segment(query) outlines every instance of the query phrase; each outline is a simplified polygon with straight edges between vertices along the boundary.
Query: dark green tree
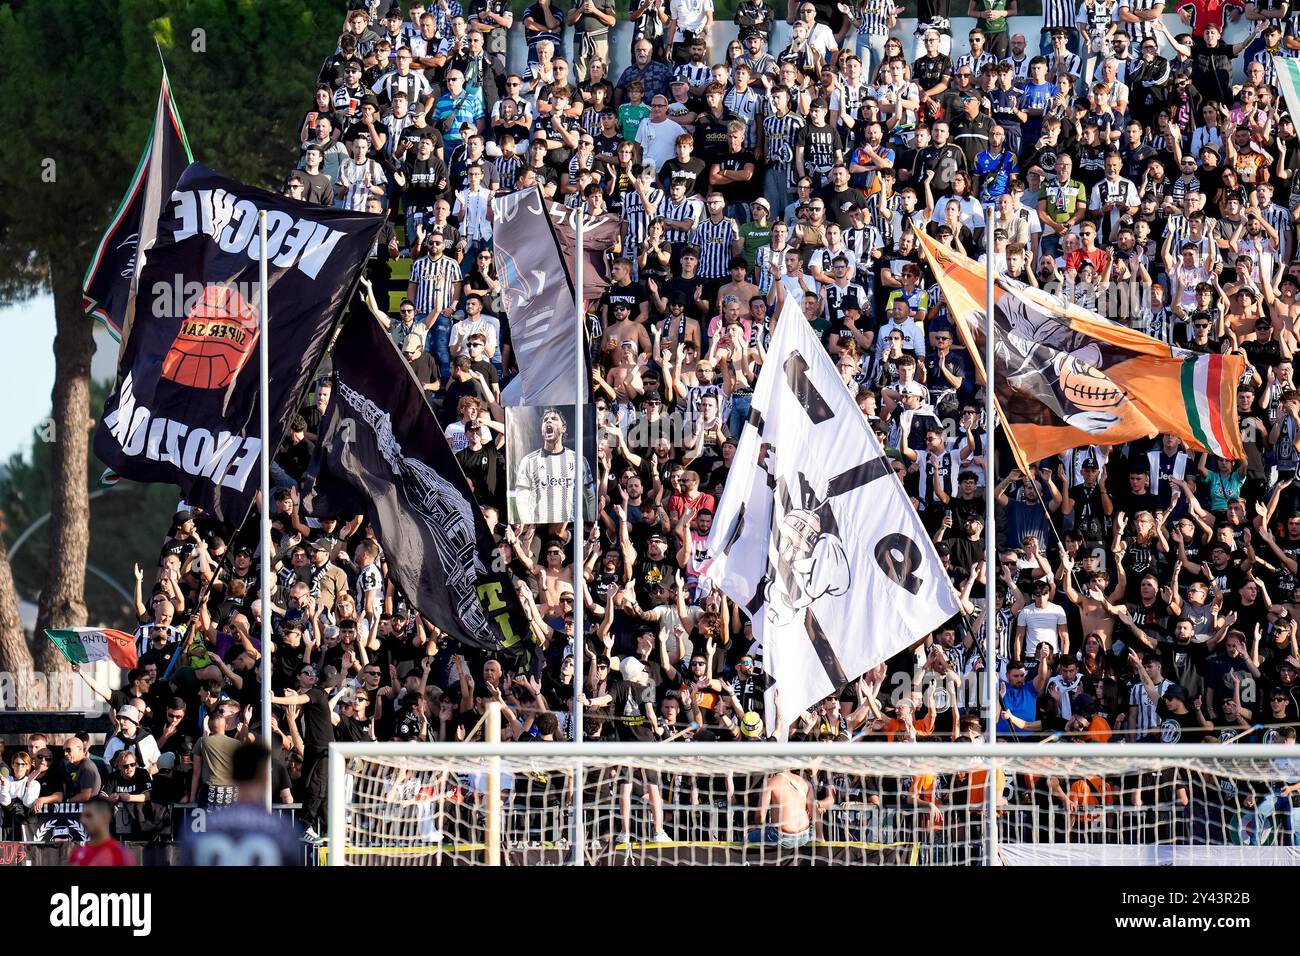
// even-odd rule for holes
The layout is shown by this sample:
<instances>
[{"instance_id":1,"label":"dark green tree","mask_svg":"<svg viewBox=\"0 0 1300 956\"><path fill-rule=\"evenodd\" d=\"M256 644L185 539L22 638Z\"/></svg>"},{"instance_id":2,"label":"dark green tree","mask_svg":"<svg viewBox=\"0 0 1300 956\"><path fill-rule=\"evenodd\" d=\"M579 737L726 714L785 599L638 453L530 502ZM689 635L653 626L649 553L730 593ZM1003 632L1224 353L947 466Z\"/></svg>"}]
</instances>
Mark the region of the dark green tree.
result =
<instances>
[{"instance_id":1,"label":"dark green tree","mask_svg":"<svg viewBox=\"0 0 1300 956\"><path fill-rule=\"evenodd\" d=\"M0 2L0 93L6 102L22 105L22 135L12 137L0 179L0 304L16 303L42 293L54 299L56 375L52 393L52 440L42 467L48 485L50 518L39 599L38 629L86 624L86 563L90 544L89 437L100 408L91 406L90 360L94 350L91 323L82 310L81 280L92 253L131 176L152 120L160 76L159 51L164 56L195 156L222 173L254 185L273 186L296 160L296 126L311 101L318 66L342 26L343 4L335 0L65 0ZM43 640L32 645L36 668L52 672L67 665Z\"/></svg>"}]
</instances>

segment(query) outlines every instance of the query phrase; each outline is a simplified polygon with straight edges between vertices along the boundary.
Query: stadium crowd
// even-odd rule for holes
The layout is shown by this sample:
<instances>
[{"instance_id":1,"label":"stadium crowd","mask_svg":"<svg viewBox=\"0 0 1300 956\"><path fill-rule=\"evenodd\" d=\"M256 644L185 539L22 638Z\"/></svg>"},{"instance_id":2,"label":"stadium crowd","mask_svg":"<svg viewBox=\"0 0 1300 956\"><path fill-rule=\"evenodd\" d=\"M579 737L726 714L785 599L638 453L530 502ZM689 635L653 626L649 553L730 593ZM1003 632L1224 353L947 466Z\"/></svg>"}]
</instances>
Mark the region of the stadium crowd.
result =
<instances>
[{"instance_id":1,"label":"stadium crowd","mask_svg":"<svg viewBox=\"0 0 1300 956\"><path fill-rule=\"evenodd\" d=\"M1017 0L922 0L914 31L892 0L739 2L736 41L716 43L712 0L633 0L630 66L610 69L614 0L537 1L517 15L504 0L416 2L350 9L300 125L301 158L283 189L302 201L389 213L363 282L367 302L419 379L517 580L537 645L530 662L455 646L410 607L385 573L383 548L357 516L305 517L298 490L332 386L322 377L275 460L275 593L259 595L255 554L198 511L178 512L156 563L137 573L140 665L120 688L100 688L119 726L99 762L73 737L60 771L43 739L11 754L5 807L102 790L118 803L232 800L231 752L260 726L259 655L272 651L278 800L304 803L303 820L318 826L331 740L481 740L488 702L502 701L504 739L569 737L575 645L584 656L585 740L763 739L765 675L745 615L710 582L705 544L780 304L795 295L919 511L962 598L963 614L813 708L791 727L793 740L982 740L979 690L990 579L1001 659L1000 739L1091 741L1294 741L1300 697L1300 393L1294 380L1300 285L1291 183L1300 158L1296 127L1280 98L1274 58L1300 56L1300 17L1282 3L1043 0L1040 32L1012 33ZM1084 446L1020 472L1000 446L990 490L982 388L918 246L915 231L985 260L984 203L997 204L993 267L1183 349L1242 353L1248 362L1236 396L1246 460L1215 460L1166 435L1117 447ZM589 304L597 442L595 516L576 588L569 525L510 525L501 388L517 372L492 253L492 196L537 185L549 199L622 221L605 295ZM984 495L997 496L997 568L984 566ZM259 615L271 613L276 646L259 646ZM508 60L508 33L523 33L526 59ZM580 599L588 627L575 643L572 610ZM179 641L195 610L198 638Z\"/></svg>"}]
</instances>

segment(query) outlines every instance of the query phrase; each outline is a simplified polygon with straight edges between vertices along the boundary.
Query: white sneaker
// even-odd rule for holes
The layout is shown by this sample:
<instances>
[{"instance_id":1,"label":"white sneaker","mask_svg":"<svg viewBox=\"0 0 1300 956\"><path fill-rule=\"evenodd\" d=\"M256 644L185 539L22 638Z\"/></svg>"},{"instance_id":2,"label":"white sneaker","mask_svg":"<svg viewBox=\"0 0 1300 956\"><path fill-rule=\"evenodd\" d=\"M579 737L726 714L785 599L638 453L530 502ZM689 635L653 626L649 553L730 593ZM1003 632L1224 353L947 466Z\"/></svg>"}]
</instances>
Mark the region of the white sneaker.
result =
<instances>
[{"instance_id":1,"label":"white sneaker","mask_svg":"<svg viewBox=\"0 0 1300 956\"><path fill-rule=\"evenodd\" d=\"M630 833L622 832L615 835L614 840L614 844L630 844L632 840Z\"/></svg>"},{"instance_id":2,"label":"white sneaker","mask_svg":"<svg viewBox=\"0 0 1300 956\"><path fill-rule=\"evenodd\" d=\"M674 842L672 838L662 829L656 832L651 841L653 843L669 843Z\"/></svg>"}]
</instances>

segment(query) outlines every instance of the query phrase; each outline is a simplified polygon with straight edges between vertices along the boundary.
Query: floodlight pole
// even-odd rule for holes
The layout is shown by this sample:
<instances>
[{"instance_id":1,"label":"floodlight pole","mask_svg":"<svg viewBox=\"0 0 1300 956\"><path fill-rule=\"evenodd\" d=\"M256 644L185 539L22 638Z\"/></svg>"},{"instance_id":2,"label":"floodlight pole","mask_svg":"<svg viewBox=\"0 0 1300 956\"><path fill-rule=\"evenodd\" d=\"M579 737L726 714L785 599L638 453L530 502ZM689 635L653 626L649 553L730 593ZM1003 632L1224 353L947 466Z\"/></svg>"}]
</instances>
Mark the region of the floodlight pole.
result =
<instances>
[{"instance_id":1,"label":"floodlight pole","mask_svg":"<svg viewBox=\"0 0 1300 956\"><path fill-rule=\"evenodd\" d=\"M997 213L996 202L985 206L985 356L985 446L984 450L985 496L985 626L986 644L985 655L986 737L990 744L996 744L998 719L1000 715L996 604L997 556L996 551L995 516L995 375L994 322L996 295L995 233ZM997 860L997 768L991 763L985 779L987 851L986 866L995 865Z\"/></svg>"}]
</instances>

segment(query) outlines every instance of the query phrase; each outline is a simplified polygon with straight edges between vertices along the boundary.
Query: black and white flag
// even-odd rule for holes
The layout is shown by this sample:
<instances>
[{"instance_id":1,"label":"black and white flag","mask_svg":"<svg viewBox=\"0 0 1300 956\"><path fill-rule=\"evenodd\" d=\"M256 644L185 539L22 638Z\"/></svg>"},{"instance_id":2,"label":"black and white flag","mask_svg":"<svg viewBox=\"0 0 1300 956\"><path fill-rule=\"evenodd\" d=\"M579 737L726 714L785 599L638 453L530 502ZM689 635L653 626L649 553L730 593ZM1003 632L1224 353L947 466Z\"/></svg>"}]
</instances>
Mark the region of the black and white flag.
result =
<instances>
[{"instance_id":1,"label":"black and white flag","mask_svg":"<svg viewBox=\"0 0 1300 956\"><path fill-rule=\"evenodd\" d=\"M797 296L786 299L755 388L750 418L743 431L715 515L709 542L710 580L749 612L763 666L774 682L767 693L764 712L777 718L769 727L784 741L791 723L809 707L925 635L958 612L958 601L933 545L883 451L800 310Z\"/></svg>"},{"instance_id":2,"label":"black and white flag","mask_svg":"<svg viewBox=\"0 0 1300 956\"><path fill-rule=\"evenodd\" d=\"M263 439L259 432L261 313L259 211L267 212L270 437L266 440L273 455L330 340L383 220L380 216L329 209L299 202L232 181L197 163L186 168L163 207L153 244L138 251L142 260L129 333L119 363L120 386L107 400L94 439L95 456L124 478L144 482L176 483L188 501L233 527L243 524L257 490Z\"/></svg>"},{"instance_id":3,"label":"black and white flag","mask_svg":"<svg viewBox=\"0 0 1300 956\"><path fill-rule=\"evenodd\" d=\"M364 514L372 525L388 559L392 577L415 608L434 625L465 644L523 655L531 647L530 633L518 596L504 567L499 567L493 539L468 483L407 364L379 324L369 315L355 314L346 321L333 350L336 381L313 458L303 481L303 509L317 518Z\"/></svg>"},{"instance_id":4,"label":"black and white flag","mask_svg":"<svg viewBox=\"0 0 1300 956\"><path fill-rule=\"evenodd\" d=\"M493 250L520 374L503 395L503 405L575 404L577 393L587 396L588 382L575 383L579 341L574 322L576 309L572 274L576 253L577 210L546 201L537 187L518 191L493 200L494 212ZM620 236L618 217L607 215L596 218L583 216L583 296L588 300L598 299L608 286L604 254Z\"/></svg>"}]
</instances>

